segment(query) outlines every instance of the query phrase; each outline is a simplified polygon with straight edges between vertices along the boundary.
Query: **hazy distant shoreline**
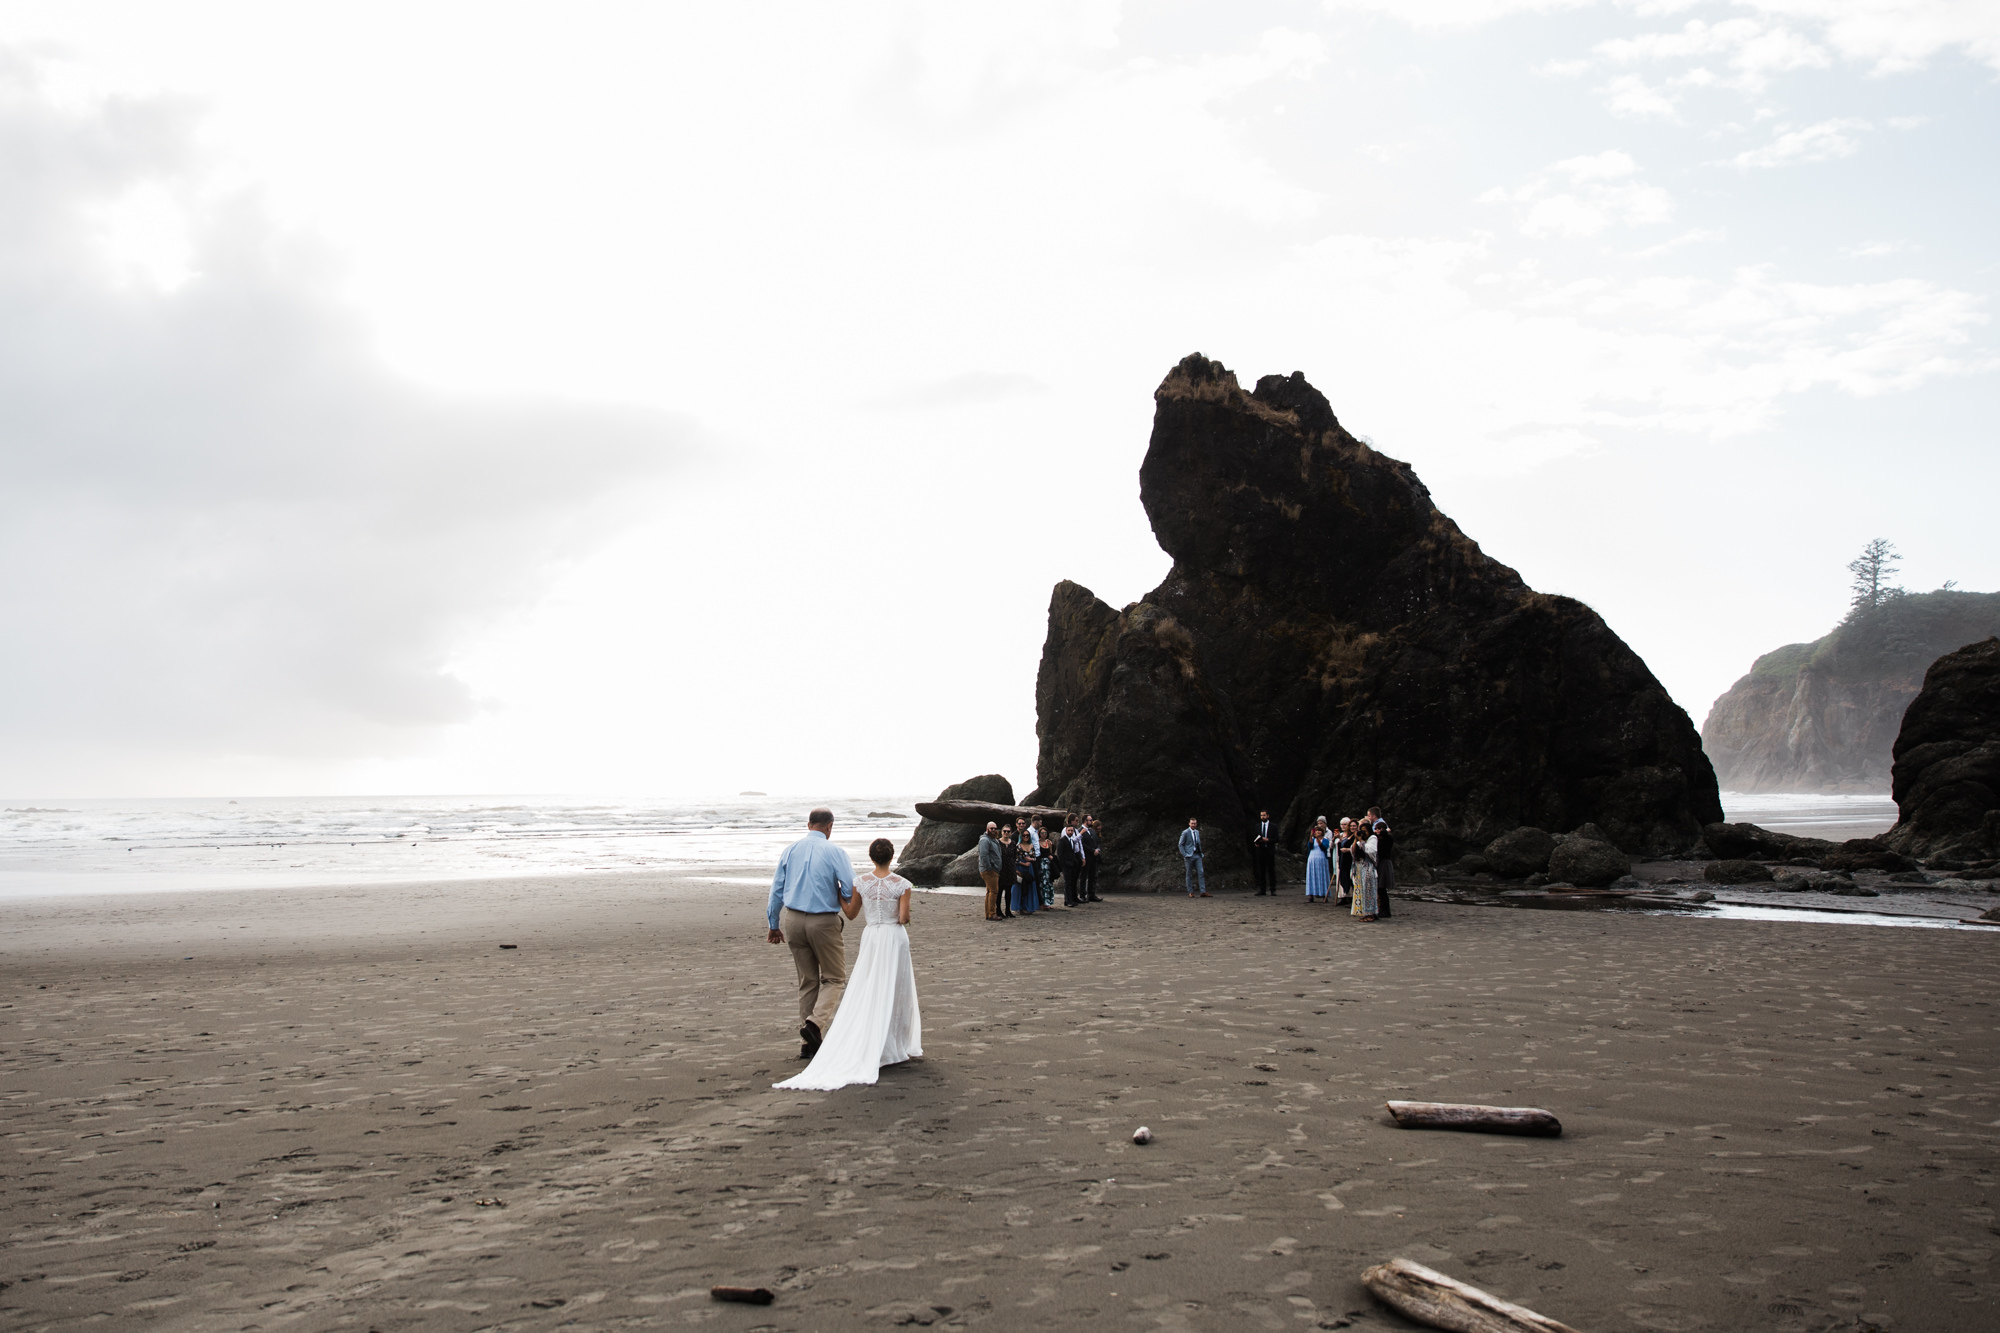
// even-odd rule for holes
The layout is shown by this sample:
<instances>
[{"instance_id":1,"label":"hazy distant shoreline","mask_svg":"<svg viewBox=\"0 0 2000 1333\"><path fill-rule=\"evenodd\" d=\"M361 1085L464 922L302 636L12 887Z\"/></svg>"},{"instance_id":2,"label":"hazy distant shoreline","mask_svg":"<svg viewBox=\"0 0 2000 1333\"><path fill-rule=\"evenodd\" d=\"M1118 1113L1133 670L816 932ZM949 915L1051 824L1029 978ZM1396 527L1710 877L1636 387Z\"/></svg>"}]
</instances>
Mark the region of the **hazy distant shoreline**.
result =
<instances>
[{"instance_id":1,"label":"hazy distant shoreline","mask_svg":"<svg viewBox=\"0 0 2000 1333\"><path fill-rule=\"evenodd\" d=\"M449 797L401 797L19 800L0 810L0 899L55 895L266 889L622 873L692 873L704 866L770 864L799 831L812 798L730 796L698 801L498 795ZM1887 797L1724 793L1726 817L1792 833L1840 840L1883 833L1895 820L1895 806ZM859 859L869 840L884 835L901 846L915 828L914 795L879 795L832 799L837 840ZM905 819L869 818L869 813L910 811Z\"/></svg>"}]
</instances>

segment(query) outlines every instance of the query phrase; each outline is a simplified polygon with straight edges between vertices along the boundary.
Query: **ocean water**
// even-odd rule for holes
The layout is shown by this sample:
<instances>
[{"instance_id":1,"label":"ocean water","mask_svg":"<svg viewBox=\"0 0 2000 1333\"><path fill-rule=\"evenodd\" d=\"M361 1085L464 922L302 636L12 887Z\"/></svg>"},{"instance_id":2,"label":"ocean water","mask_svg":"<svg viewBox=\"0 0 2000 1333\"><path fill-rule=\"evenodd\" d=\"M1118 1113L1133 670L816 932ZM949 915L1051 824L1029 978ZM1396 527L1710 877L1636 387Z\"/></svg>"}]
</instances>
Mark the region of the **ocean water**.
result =
<instances>
[{"instance_id":1,"label":"ocean water","mask_svg":"<svg viewBox=\"0 0 2000 1333\"><path fill-rule=\"evenodd\" d=\"M862 862L869 840L886 836L900 847L915 827L914 797L906 795L824 800L743 795L704 803L565 797L372 797L17 801L0 808L0 898L196 889L241 889L705 868L720 872L771 865L784 846L802 835L806 810L824 803L836 812L834 839Z\"/></svg>"},{"instance_id":2,"label":"ocean water","mask_svg":"<svg viewBox=\"0 0 2000 1333\"><path fill-rule=\"evenodd\" d=\"M1895 802L1887 795L1744 793L1726 791L1720 793L1726 819L1732 822L1749 822L1774 831L1835 841L1875 836L1888 831L1899 817Z\"/></svg>"},{"instance_id":3,"label":"ocean water","mask_svg":"<svg viewBox=\"0 0 2000 1333\"><path fill-rule=\"evenodd\" d=\"M801 831L812 798L739 795L706 802L536 796L283 798L17 801L0 808L0 898L70 894L382 883L667 869L737 871L726 878L751 878L745 867L768 866ZM1878 834L1894 823L1896 808L1887 797L1722 793L1727 818L1799 834L1837 839ZM835 839L860 861L870 840L885 835L900 847L915 827L914 796L903 794L824 800L836 813Z\"/></svg>"}]
</instances>

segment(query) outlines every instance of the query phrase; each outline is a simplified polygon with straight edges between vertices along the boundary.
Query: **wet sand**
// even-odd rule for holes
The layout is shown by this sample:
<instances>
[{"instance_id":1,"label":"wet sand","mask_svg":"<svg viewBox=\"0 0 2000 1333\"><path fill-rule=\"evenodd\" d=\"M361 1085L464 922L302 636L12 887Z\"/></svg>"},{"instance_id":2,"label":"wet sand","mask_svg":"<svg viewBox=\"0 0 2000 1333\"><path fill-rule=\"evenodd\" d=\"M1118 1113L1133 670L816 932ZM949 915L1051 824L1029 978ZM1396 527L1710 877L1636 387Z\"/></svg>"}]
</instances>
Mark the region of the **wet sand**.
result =
<instances>
[{"instance_id":1,"label":"wet sand","mask_svg":"<svg viewBox=\"0 0 2000 1333\"><path fill-rule=\"evenodd\" d=\"M1409 1327L1362 1294L1361 1268L1404 1254L1584 1329L1983 1330L1996 1326L1996 1135L2000 1135L2000 937L1980 934L1408 903L1374 926L1294 899L1139 897L992 925L972 897L922 896L913 925L927 1057L839 1094L777 1094L767 1085L798 1068L789 956L761 942L761 891L750 885L607 876L335 891L182 894L0 904L0 1127L5 1133L0 1319L7 1328L307 1329L1056 1327L1262 1329ZM1566 1125L1559 1141L1396 1130L1381 1109L1389 1096L1544 1105ZM714 1283L771 1286L768 1308L711 1303Z\"/></svg>"}]
</instances>

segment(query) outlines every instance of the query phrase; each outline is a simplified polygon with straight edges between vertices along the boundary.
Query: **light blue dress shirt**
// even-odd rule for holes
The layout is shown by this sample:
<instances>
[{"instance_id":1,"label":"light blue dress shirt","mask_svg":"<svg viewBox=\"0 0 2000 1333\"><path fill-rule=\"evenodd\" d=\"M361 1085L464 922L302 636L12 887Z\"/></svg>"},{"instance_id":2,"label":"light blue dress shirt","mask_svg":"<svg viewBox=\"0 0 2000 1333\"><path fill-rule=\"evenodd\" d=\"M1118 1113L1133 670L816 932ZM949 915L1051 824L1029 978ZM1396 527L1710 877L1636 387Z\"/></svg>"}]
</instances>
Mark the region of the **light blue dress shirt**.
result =
<instances>
[{"instance_id":1,"label":"light blue dress shirt","mask_svg":"<svg viewBox=\"0 0 2000 1333\"><path fill-rule=\"evenodd\" d=\"M824 834L814 830L788 848L781 857L775 873L767 907L768 926L773 930L779 929L781 906L803 913L838 912L842 900L850 897L855 879L852 863L847 852L831 843Z\"/></svg>"}]
</instances>

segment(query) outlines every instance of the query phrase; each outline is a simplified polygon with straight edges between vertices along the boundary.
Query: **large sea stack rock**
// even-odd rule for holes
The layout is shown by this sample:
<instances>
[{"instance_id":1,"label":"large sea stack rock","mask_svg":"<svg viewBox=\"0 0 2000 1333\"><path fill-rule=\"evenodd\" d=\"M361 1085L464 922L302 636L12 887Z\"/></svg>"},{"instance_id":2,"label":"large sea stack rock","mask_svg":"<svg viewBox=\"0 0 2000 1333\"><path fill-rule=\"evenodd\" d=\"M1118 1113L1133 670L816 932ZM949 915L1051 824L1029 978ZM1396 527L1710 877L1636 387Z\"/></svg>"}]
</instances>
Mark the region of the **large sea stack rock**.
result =
<instances>
[{"instance_id":1,"label":"large sea stack rock","mask_svg":"<svg viewBox=\"0 0 2000 1333\"><path fill-rule=\"evenodd\" d=\"M1913 857L1945 856L1981 860L2000 855L2000 638L1987 638L1939 658L1927 671L1922 690L1907 710L1894 748L1893 795L1899 808L1899 823L1879 841L1895 851Z\"/></svg>"},{"instance_id":2,"label":"large sea stack rock","mask_svg":"<svg viewBox=\"0 0 2000 1333\"><path fill-rule=\"evenodd\" d=\"M1407 465L1378 453L1340 427L1326 399L1299 375L1265 377L1247 394L1225 367L1196 354L1175 368L1157 390L1154 430L1140 474L1142 504L1174 568L1145 600L1116 611L1073 582L1055 587L1038 683L1039 787L1029 801L1094 812L1105 820L1105 870L1128 886L1178 887L1182 872L1174 841L1191 814L1205 820L1210 878L1241 881L1248 873L1247 825L1260 807L1272 809L1290 846L1312 822L1383 806L1397 829L1400 853L1451 859L1520 826L1565 830L1593 820L1630 853L1681 852L1722 816L1713 774L1691 723L1635 654L1584 604L1530 590L1513 570L1489 558L1440 511Z\"/></svg>"},{"instance_id":3,"label":"large sea stack rock","mask_svg":"<svg viewBox=\"0 0 2000 1333\"><path fill-rule=\"evenodd\" d=\"M923 818L897 860L896 871L915 884L934 885L940 883L944 870L954 858L975 847L983 828L981 824L963 824ZM1013 788L1008 779L998 774L985 774L948 786L938 794L937 801L965 800L1012 806L1014 799Z\"/></svg>"},{"instance_id":4,"label":"large sea stack rock","mask_svg":"<svg viewBox=\"0 0 2000 1333\"><path fill-rule=\"evenodd\" d=\"M1942 590L1929 593L1892 595L1873 605L1857 606L1834 631L1810 643L1786 645L1756 659L1750 671L1715 701L1701 729L1704 744L1723 789L1745 792L1881 792L1889 789L1894 746L1905 711L1920 689L1926 669L1940 656L1968 642L2000 632L2000 594Z\"/></svg>"}]
</instances>

